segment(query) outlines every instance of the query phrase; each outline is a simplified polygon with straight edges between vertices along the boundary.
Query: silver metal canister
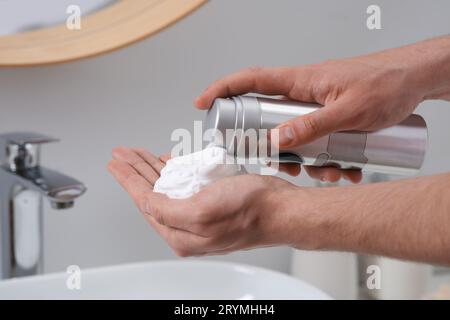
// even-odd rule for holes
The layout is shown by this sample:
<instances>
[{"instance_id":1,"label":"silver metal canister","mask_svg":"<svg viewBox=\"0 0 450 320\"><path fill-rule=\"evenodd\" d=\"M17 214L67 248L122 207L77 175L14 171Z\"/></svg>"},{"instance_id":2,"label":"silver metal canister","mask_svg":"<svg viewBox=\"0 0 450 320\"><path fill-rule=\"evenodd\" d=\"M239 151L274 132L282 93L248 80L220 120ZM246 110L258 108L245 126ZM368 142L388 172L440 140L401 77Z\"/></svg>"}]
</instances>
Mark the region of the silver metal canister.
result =
<instances>
[{"instance_id":1,"label":"silver metal canister","mask_svg":"<svg viewBox=\"0 0 450 320\"><path fill-rule=\"evenodd\" d=\"M318 139L308 144L302 145L289 150L283 150L281 154L271 156L271 161L288 162L298 162L305 165L320 166L333 166L345 169L360 169L373 172L407 175L416 174L420 169L423 163L426 151L428 137L426 123L420 115L411 115L404 121L394 126L376 131L369 132L353 131L333 133ZM310 113L318 109L319 105L300 102L248 96L238 96L226 99L217 98L208 112L204 124L205 128L221 133L223 137L229 136L229 132L244 132L249 129L271 129L290 119ZM230 148L231 143L241 145L245 142L234 139L224 139L224 145L231 153L240 147Z\"/></svg>"}]
</instances>

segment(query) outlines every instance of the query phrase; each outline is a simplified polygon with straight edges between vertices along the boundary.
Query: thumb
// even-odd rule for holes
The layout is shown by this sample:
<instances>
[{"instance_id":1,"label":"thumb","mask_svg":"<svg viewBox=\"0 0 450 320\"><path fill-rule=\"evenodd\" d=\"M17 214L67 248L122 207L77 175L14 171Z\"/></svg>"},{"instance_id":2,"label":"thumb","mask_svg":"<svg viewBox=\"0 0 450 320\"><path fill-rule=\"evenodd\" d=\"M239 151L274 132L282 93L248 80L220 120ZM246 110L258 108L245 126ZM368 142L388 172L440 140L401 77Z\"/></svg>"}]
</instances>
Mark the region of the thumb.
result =
<instances>
[{"instance_id":1,"label":"thumb","mask_svg":"<svg viewBox=\"0 0 450 320\"><path fill-rule=\"evenodd\" d=\"M350 128L344 125L345 124L349 123L349 117L346 115L345 108L342 103L337 101L329 105L322 107L315 111L305 115L297 117L279 125L274 130L278 129L279 148L284 149L300 145L309 143L321 137L337 131L349 130ZM273 132L270 136L274 136Z\"/></svg>"}]
</instances>

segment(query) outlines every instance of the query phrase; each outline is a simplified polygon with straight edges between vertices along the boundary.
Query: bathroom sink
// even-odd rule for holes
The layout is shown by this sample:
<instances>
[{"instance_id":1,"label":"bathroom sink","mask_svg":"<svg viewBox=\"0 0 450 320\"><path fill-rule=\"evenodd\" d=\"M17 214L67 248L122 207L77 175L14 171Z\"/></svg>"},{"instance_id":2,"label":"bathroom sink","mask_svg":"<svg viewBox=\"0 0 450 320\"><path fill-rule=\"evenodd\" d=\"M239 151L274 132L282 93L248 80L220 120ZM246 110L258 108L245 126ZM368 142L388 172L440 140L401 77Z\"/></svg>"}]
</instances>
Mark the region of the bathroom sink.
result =
<instances>
[{"instance_id":1,"label":"bathroom sink","mask_svg":"<svg viewBox=\"0 0 450 320\"><path fill-rule=\"evenodd\" d=\"M295 278L281 273L251 266L224 262L200 261L158 261L97 268L81 270L81 289L68 289L66 284L69 274L61 273L12 279L0 281L0 299L330 299L330 297L318 289Z\"/></svg>"}]
</instances>

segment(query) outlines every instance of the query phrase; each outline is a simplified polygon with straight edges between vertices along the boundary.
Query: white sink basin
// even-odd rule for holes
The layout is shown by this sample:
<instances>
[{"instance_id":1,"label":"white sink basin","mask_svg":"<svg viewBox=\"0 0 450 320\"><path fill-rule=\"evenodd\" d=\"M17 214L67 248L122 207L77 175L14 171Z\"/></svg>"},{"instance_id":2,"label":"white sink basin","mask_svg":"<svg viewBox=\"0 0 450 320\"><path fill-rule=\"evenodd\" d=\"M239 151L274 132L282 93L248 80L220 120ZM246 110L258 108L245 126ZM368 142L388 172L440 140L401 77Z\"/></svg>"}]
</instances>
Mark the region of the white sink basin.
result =
<instances>
[{"instance_id":1,"label":"white sink basin","mask_svg":"<svg viewBox=\"0 0 450 320\"><path fill-rule=\"evenodd\" d=\"M251 266L231 263L204 261L159 261L81 270L81 290L68 289L66 285L68 274L62 273L37 276L0 281L0 299L331 299L325 293L297 279L284 274Z\"/></svg>"}]
</instances>

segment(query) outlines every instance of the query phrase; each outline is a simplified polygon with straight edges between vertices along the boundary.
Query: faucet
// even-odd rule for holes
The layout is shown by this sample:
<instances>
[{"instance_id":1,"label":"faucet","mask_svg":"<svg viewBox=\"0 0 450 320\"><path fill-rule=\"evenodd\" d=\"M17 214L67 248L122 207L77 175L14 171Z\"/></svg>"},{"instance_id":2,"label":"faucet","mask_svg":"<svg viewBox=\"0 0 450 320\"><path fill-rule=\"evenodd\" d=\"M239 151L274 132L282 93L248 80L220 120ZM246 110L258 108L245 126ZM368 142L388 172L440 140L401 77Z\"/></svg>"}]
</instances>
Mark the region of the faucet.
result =
<instances>
[{"instance_id":1,"label":"faucet","mask_svg":"<svg viewBox=\"0 0 450 320\"><path fill-rule=\"evenodd\" d=\"M0 280L15 277L34 275L42 272L43 262L43 228L42 199L46 198L53 209L64 209L72 207L75 199L82 195L86 190L85 186L75 179L53 170L40 166L40 151L42 144L57 141L58 140L45 135L29 132L13 132L0 135L0 269Z\"/></svg>"}]
</instances>

